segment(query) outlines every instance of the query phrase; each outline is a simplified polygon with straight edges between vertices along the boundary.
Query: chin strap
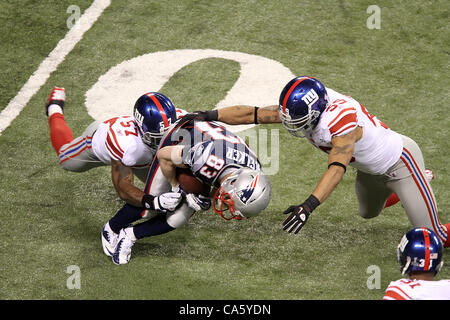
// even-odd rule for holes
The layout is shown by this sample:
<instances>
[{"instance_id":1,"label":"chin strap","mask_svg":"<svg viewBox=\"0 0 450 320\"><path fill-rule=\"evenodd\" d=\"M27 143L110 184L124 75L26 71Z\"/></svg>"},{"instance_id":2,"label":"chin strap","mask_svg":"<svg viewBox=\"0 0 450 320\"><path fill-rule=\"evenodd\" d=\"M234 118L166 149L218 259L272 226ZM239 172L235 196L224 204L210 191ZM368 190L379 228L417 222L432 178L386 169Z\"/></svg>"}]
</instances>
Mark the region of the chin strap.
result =
<instances>
[{"instance_id":1,"label":"chin strap","mask_svg":"<svg viewBox=\"0 0 450 320\"><path fill-rule=\"evenodd\" d=\"M411 262L411 259L408 255L407 257L407 261L403 269L402 270L402 275L406 274L407 271L409 267Z\"/></svg>"}]
</instances>

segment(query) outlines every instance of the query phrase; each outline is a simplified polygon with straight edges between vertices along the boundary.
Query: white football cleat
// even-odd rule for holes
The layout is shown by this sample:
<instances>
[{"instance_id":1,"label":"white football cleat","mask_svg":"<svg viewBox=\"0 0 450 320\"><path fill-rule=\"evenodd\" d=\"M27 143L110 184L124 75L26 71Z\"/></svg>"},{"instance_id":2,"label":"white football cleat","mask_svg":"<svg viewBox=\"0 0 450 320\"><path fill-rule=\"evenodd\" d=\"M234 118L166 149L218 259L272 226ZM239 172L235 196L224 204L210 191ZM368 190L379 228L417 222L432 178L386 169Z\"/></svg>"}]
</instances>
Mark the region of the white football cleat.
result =
<instances>
[{"instance_id":1,"label":"white football cleat","mask_svg":"<svg viewBox=\"0 0 450 320\"><path fill-rule=\"evenodd\" d=\"M130 228L125 228L120 231L116 248L112 258L113 263L117 265L123 264L127 264L129 262L131 255L131 249L134 244L136 240Z\"/></svg>"},{"instance_id":2,"label":"white football cleat","mask_svg":"<svg viewBox=\"0 0 450 320\"><path fill-rule=\"evenodd\" d=\"M434 174L432 170L426 169L425 170L425 177L428 182L431 182L434 178Z\"/></svg>"},{"instance_id":3,"label":"white football cleat","mask_svg":"<svg viewBox=\"0 0 450 320\"><path fill-rule=\"evenodd\" d=\"M118 242L119 236L117 233L113 232L109 225L109 222L104 225L104 226L102 230L101 237L103 250L106 255L112 257L115 251L116 246Z\"/></svg>"}]
</instances>

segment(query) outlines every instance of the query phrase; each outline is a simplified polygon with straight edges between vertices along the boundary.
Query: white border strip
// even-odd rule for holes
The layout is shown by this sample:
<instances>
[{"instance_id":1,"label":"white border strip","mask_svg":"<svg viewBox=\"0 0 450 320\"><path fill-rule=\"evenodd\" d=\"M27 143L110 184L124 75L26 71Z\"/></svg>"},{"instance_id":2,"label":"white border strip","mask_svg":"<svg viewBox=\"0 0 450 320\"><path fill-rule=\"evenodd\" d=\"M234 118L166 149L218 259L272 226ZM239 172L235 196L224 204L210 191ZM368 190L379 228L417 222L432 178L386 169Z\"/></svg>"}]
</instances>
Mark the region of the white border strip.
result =
<instances>
[{"instance_id":1,"label":"white border strip","mask_svg":"<svg viewBox=\"0 0 450 320\"><path fill-rule=\"evenodd\" d=\"M34 95L45 83L52 73L65 58L65 57L75 46L82 38L85 32L91 28L91 27L103 12L110 4L112 0L95 0L92 4L69 31L63 39L59 41L57 45L44 61L40 64L38 68L23 86L17 94L0 114L0 135L20 113Z\"/></svg>"}]
</instances>

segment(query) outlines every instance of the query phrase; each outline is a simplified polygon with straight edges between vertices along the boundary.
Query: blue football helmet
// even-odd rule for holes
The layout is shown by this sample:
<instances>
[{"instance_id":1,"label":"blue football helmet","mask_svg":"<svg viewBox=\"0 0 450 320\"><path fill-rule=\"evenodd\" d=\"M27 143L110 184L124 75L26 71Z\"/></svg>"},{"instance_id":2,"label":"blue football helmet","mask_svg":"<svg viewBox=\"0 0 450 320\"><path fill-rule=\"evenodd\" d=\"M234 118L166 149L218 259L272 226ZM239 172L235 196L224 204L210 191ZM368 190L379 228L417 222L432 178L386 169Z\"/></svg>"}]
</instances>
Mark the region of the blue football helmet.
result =
<instances>
[{"instance_id":1,"label":"blue football helmet","mask_svg":"<svg viewBox=\"0 0 450 320\"><path fill-rule=\"evenodd\" d=\"M400 265L400 270L402 274L408 274L412 272L434 272L434 275L438 273L443 264L442 258L443 254L442 243L436 234L428 228L414 228L404 235L397 249L397 258Z\"/></svg>"},{"instance_id":2,"label":"blue football helmet","mask_svg":"<svg viewBox=\"0 0 450 320\"><path fill-rule=\"evenodd\" d=\"M316 79L303 76L292 79L284 88L281 93L279 101L279 115L285 128L292 134L298 137L304 137L304 132L314 129L318 122L322 113L326 108L329 102L328 95L326 89L322 83Z\"/></svg>"},{"instance_id":3,"label":"blue football helmet","mask_svg":"<svg viewBox=\"0 0 450 320\"><path fill-rule=\"evenodd\" d=\"M164 133L169 127L172 124L176 121L176 110L172 102L163 94L156 92L150 92L143 95L136 101L133 112L134 118L140 134L144 143L145 143L155 150L157 148Z\"/></svg>"}]
</instances>

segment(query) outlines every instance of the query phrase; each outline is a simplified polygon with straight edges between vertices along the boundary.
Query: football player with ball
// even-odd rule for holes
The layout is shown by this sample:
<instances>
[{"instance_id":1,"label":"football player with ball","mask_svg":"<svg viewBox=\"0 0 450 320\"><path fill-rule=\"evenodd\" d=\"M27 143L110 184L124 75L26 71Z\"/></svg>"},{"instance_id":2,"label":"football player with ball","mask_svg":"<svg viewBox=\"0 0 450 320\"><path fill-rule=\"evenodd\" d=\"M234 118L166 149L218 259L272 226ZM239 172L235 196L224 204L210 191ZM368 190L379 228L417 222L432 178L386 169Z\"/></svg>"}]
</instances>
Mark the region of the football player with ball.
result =
<instances>
[{"instance_id":1,"label":"football player with ball","mask_svg":"<svg viewBox=\"0 0 450 320\"><path fill-rule=\"evenodd\" d=\"M263 172L257 156L248 147L242 139L214 122L194 121L187 115L169 127L161 138L157 155L151 164L142 199L142 206L133 206L126 204L107 224L112 230L105 229L103 240L105 254L111 253L113 262L118 265L128 263L131 256L131 250L137 240L170 232L186 224L195 212L210 209L212 199L214 211L226 220L239 220L256 216L266 208L271 199L271 184ZM168 210L160 210L152 205L154 199L160 199L162 194L167 196L163 199L173 206ZM149 219L143 222L130 225L144 217Z\"/></svg>"},{"instance_id":2,"label":"football player with ball","mask_svg":"<svg viewBox=\"0 0 450 320\"><path fill-rule=\"evenodd\" d=\"M197 119L215 120L230 124L269 123L281 123L294 137L305 138L318 149L328 153L328 166L309 197L299 204L289 206L284 212L288 215L282 225L285 231L297 233L302 229L313 211L326 200L342 179L349 165L357 170L355 189L359 206L359 214L366 219L373 218L379 215L390 196L395 195L399 198L408 218L414 227L425 227L434 231L445 247L450 247L449 224L443 224L439 221L437 203L425 171L424 160L419 146L410 138L394 131L372 114L360 103L354 99L326 87L317 79L304 76L295 78L288 82L281 93L278 105L261 108L250 106L233 106L214 110L197 112Z\"/></svg>"}]
</instances>

